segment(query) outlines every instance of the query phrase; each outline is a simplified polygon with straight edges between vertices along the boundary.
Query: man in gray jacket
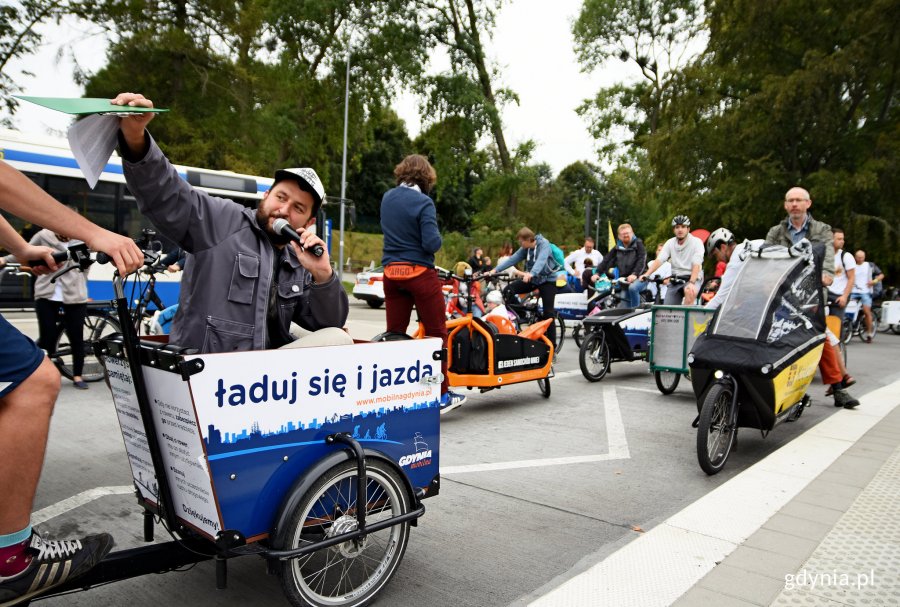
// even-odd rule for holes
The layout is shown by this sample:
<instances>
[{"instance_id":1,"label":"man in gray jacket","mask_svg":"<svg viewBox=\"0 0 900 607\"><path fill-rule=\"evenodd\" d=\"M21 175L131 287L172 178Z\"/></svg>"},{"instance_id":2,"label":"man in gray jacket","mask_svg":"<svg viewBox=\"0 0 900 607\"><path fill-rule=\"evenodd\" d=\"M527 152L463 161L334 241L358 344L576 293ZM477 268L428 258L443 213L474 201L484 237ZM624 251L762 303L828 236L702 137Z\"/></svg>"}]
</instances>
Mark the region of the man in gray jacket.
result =
<instances>
[{"instance_id":1,"label":"man in gray jacket","mask_svg":"<svg viewBox=\"0 0 900 607\"><path fill-rule=\"evenodd\" d=\"M769 229L765 242L789 247L805 238L814 244L825 245L827 251L833 244L833 235L830 225L814 219L808 211L812 204L809 192L803 188L794 186L785 193L784 208L788 215L785 220ZM846 389L856 381L851 376L841 371L836 348L826 338L819 366L823 381L831 387L830 393L834 394L834 406L852 409L859 405L859 401L851 396ZM823 272L822 281L823 286L828 286L834 281L834 255L825 253L822 263Z\"/></svg>"},{"instance_id":2,"label":"man in gray jacket","mask_svg":"<svg viewBox=\"0 0 900 607\"><path fill-rule=\"evenodd\" d=\"M284 169L275 172L275 184L264 195L256 212L230 200L218 198L196 189L180 178L145 128L155 114L142 113L123 118L120 124L120 147L127 184L137 200L140 211L164 234L192 256L181 282L180 306L173 323L171 342L207 353L279 348L294 340L290 333L291 320L310 331L345 325L349 309L348 298L332 268L327 252L317 258L311 251L323 242L308 227L312 225L324 197L324 189L313 169ZM138 94L122 93L111 102L116 105L154 107L151 101ZM300 236L302 246L274 232L273 223L280 218L287 220Z\"/></svg>"}]
</instances>

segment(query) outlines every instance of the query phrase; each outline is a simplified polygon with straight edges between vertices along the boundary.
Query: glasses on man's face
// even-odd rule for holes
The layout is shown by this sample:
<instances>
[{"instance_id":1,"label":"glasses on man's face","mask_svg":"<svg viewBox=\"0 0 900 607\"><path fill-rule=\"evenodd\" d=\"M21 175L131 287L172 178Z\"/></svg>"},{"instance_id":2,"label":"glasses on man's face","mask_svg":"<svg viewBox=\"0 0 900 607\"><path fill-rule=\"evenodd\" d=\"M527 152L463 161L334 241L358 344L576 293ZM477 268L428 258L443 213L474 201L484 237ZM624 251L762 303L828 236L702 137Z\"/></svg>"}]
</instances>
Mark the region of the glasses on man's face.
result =
<instances>
[{"instance_id":1,"label":"glasses on man's face","mask_svg":"<svg viewBox=\"0 0 900 607\"><path fill-rule=\"evenodd\" d=\"M785 200L786 203L803 202L804 202L810 199L806 198L789 198Z\"/></svg>"}]
</instances>

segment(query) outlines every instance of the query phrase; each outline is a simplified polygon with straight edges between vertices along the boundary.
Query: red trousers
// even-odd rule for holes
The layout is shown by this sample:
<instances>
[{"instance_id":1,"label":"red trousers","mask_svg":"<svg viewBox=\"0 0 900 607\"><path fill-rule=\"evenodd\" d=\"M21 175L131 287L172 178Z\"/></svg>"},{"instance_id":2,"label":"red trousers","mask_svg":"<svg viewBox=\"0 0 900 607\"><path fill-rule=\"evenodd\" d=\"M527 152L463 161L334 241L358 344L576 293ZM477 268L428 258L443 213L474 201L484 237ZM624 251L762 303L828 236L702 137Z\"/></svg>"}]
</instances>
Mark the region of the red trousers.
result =
<instances>
[{"instance_id":1,"label":"red trousers","mask_svg":"<svg viewBox=\"0 0 900 607\"><path fill-rule=\"evenodd\" d=\"M826 338L821 358L819 363L819 367L822 377L824 383L829 385L841 382L843 378L843 374L841 373L837 357L840 355L837 350Z\"/></svg>"},{"instance_id":2,"label":"red trousers","mask_svg":"<svg viewBox=\"0 0 900 607\"><path fill-rule=\"evenodd\" d=\"M418 313L418 320L423 324L425 336L442 338L443 348L447 347L447 334L445 311L446 306L441 283L434 269L430 269L419 276L403 280L392 280L385 277L384 284L387 330L391 332L406 333L414 306ZM441 395L448 391L447 361L445 357L441 365L443 380L441 386Z\"/></svg>"}]
</instances>

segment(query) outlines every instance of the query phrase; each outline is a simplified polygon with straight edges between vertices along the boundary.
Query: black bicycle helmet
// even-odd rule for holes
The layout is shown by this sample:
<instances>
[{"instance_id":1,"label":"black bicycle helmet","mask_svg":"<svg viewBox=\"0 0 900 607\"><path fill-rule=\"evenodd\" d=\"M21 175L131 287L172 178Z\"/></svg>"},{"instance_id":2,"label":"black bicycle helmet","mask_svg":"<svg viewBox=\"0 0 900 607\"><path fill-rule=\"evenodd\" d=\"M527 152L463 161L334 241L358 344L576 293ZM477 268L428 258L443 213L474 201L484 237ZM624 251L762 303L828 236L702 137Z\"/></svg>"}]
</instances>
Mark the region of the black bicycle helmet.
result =
<instances>
[{"instance_id":1,"label":"black bicycle helmet","mask_svg":"<svg viewBox=\"0 0 900 607\"><path fill-rule=\"evenodd\" d=\"M708 255L722 243L728 244L734 242L734 234L726 228L718 228L711 233L706 242L706 251Z\"/></svg>"},{"instance_id":2,"label":"black bicycle helmet","mask_svg":"<svg viewBox=\"0 0 900 607\"><path fill-rule=\"evenodd\" d=\"M674 227L678 225L690 226L691 224L689 217L685 215L680 214L675 216L672 221L671 225Z\"/></svg>"}]
</instances>

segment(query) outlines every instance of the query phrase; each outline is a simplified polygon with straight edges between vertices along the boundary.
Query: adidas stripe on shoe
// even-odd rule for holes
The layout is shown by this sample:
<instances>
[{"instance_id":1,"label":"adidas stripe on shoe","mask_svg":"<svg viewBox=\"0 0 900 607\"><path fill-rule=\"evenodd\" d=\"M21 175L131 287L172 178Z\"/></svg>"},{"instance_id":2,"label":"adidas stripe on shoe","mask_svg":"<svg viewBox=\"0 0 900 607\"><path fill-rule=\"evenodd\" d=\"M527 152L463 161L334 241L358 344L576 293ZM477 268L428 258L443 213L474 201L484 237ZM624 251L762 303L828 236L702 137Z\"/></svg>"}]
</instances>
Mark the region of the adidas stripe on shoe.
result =
<instances>
[{"instance_id":1,"label":"adidas stripe on shoe","mask_svg":"<svg viewBox=\"0 0 900 607\"><path fill-rule=\"evenodd\" d=\"M113 539L109 534L103 533L89 536L80 540L44 540L34 529L25 550L25 557L31 561L24 571L14 576L4 578L0 577L0 607L9 607L28 600L72 579L79 577L98 564L114 545Z\"/></svg>"}]
</instances>

